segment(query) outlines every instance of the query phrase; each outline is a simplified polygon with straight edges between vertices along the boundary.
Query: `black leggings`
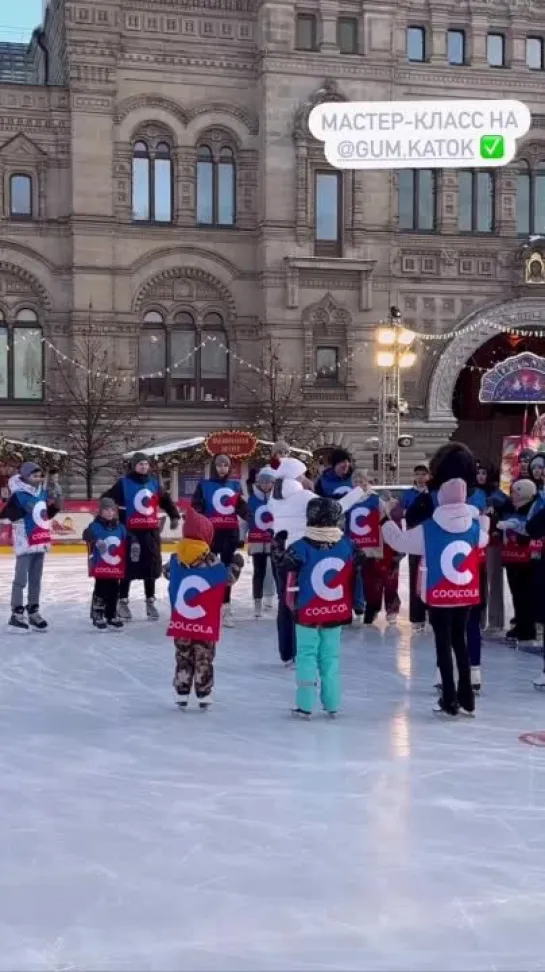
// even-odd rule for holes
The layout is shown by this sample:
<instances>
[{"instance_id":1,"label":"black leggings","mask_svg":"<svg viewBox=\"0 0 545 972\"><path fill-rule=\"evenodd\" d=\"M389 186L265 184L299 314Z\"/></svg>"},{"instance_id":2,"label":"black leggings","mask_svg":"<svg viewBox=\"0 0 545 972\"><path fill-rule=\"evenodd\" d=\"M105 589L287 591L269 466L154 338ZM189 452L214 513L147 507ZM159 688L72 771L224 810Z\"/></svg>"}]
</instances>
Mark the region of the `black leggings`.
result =
<instances>
[{"instance_id":1,"label":"black leggings","mask_svg":"<svg viewBox=\"0 0 545 972\"><path fill-rule=\"evenodd\" d=\"M146 599L150 600L155 598L155 592L156 582L155 578L148 578L143 581ZM128 600L129 596L131 581L129 580L121 580L120 585L119 596L121 600Z\"/></svg>"},{"instance_id":2,"label":"black leggings","mask_svg":"<svg viewBox=\"0 0 545 972\"><path fill-rule=\"evenodd\" d=\"M441 674L443 706L447 711L456 712L460 704L466 711L473 711L475 706L474 694L471 683L470 664L467 643L467 630L470 607L429 607L429 618L434 632L438 666ZM454 651L458 673L458 687L455 686L452 655Z\"/></svg>"},{"instance_id":3,"label":"black leggings","mask_svg":"<svg viewBox=\"0 0 545 972\"><path fill-rule=\"evenodd\" d=\"M270 554L262 552L252 555L253 567L252 590L254 600L262 600L263 597L264 585L267 569L270 558Z\"/></svg>"}]
</instances>

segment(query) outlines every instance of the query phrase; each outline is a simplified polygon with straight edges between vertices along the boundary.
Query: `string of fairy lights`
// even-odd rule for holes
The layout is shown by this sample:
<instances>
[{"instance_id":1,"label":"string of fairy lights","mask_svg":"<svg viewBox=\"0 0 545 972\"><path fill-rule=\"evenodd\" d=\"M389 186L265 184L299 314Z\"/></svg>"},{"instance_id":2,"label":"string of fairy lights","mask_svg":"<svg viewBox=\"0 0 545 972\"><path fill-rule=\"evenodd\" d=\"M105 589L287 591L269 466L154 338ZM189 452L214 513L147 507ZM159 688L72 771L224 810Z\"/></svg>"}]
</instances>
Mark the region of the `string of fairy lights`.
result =
<instances>
[{"instance_id":1,"label":"string of fairy lights","mask_svg":"<svg viewBox=\"0 0 545 972\"><path fill-rule=\"evenodd\" d=\"M19 332L16 340L31 343L38 341L56 356L59 361L69 364L88 375L122 384L135 384L139 382L174 375L180 367L193 359L198 353L209 345L214 345L222 350L226 355L253 373L266 377L274 377L273 372L263 365L259 365L242 357L214 334L206 335L186 354L169 365L157 370L136 375L111 374L106 371L91 368L57 348L48 338L34 331L28 336ZM429 349L433 356L439 353L439 345L475 332L483 330L523 337L545 338L545 330L524 328L517 325L493 321L485 317L474 321L457 330L437 333L413 331L416 340L424 344L428 343L436 346ZM329 371L333 376L344 365L350 364L359 354L377 346L375 341L365 339L358 343L358 347L343 357L333 366L310 372L287 371L282 367L281 372L286 378L310 381L318 377L325 377ZM483 373L490 369L472 364L463 364L463 370ZM8 344L7 353L11 350Z\"/></svg>"}]
</instances>

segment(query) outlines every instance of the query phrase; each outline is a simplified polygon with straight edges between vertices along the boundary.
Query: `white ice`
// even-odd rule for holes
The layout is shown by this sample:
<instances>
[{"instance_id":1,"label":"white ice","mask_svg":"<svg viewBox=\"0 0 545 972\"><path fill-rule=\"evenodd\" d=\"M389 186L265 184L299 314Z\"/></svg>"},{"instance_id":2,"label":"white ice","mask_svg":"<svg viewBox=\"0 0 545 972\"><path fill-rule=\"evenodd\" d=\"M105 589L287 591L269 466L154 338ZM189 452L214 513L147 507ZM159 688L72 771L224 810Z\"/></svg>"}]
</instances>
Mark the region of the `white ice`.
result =
<instances>
[{"instance_id":1,"label":"white ice","mask_svg":"<svg viewBox=\"0 0 545 972\"><path fill-rule=\"evenodd\" d=\"M496 643L485 645L483 693L477 719L443 723L432 716L434 659L430 636L412 639L405 620L398 633L355 629L344 633L344 707L339 721L294 722L289 716L294 676L278 664L273 621L251 620L248 569L237 589L238 628L226 632L219 651L216 702L210 713L182 712L172 703L172 646L165 636L166 603L161 625L143 621L142 601L135 604L138 619L121 635L94 633L88 622L89 585L83 557L49 557L43 607L51 626L48 635L1 636L0 670L0 969L171 972L279 972L283 970L373 970L377 972L515 972L545 970L545 750L520 743L520 733L545 729L545 696L531 687L540 661ZM0 560L0 603L6 607L12 567L10 557Z\"/></svg>"}]
</instances>

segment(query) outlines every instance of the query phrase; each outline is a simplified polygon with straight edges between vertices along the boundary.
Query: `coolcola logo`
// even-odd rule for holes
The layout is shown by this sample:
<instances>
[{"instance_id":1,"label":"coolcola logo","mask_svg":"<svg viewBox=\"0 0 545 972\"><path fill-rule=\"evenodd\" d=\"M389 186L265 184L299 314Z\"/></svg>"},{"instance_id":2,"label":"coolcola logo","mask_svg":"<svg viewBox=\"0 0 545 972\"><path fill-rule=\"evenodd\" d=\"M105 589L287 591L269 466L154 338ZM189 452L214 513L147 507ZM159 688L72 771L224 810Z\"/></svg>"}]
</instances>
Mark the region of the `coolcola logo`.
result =
<instances>
[{"instance_id":1,"label":"coolcola logo","mask_svg":"<svg viewBox=\"0 0 545 972\"><path fill-rule=\"evenodd\" d=\"M216 490L214 494L213 493L212 503L216 511L221 514L225 514L232 511L233 503L233 499L236 495L234 490L226 487Z\"/></svg>"},{"instance_id":2,"label":"coolcola logo","mask_svg":"<svg viewBox=\"0 0 545 972\"><path fill-rule=\"evenodd\" d=\"M465 541L458 540L450 543L446 546L441 555L440 561L441 569L446 579L452 583L461 587L470 584L473 579L473 575L470 570L460 571L454 566L454 559L459 556L466 558L472 553L472 547Z\"/></svg>"},{"instance_id":3,"label":"coolcola logo","mask_svg":"<svg viewBox=\"0 0 545 972\"><path fill-rule=\"evenodd\" d=\"M261 507L257 509L255 516L255 523L257 528L261 530L266 530L270 529L272 522L273 518L271 512L265 507Z\"/></svg>"},{"instance_id":4,"label":"coolcola logo","mask_svg":"<svg viewBox=\"0 0 545 972\"><path fill-rule=\"evenodd\" d=\"M368 535L371 530L370 526L362 523L359 521L366 519L370 514L370 509L366 507L352 510L350 517L350 530L354 535L362 537Z\"/></svg>"},{"instance_id":5,"label":"coolcola logo","mask_svg":"<svg viewBox=\"0 0 545 972\"><path fill-rule=\"evenodd\" d=\"M112 552L118 549L121 543L121 538L117 537L111 537L107 542L108 544L107 549L102 554L102 560L107 564L113 566L119 565L121 559L119 555L114 552Z\"/></svg>"},{"instance_id":6,"label":"coolcola logo","mask_svg":"<svg viewBox=\"0 0 545 972\"><path fill-rule=\"evenodd\" d=\"M134 499L134 506L137 512L144 516L149 516L153 514L153 509L151 502L153 499L153 492L145 488L137 492Z\"/></svg>"},{"instance_id":7,"label":"coolcola logo","mask_svg":"<svg viewBox=\"0 0 545 972\"><path fill-rule=\"evenodd\" d=\"M41 500L34 505L32 512L32 517L37 526L41 528L47 528L47 509L45 501Z\"/></svg>"},{"instance_id":8,"label":"coolcola logo","mask_svg":"<svg viewBox=\"0 0 545 972\"><path fill-rule=\"evenodd\" d=\"M343 603L329 606L327 607L319 607L309 608L306 612L308 616L317 617L324 615L330 616L339 613L344 613L346 606L344 600Z\"/></svg>"},{"instance_id":9,"label":"coolcola logo","mask_svg":"<svg viewBox=\"0 0 545 972\"><path fill-rule=\"evenodd\" d=\"M459 590L447 590L441 589L434 592L434 596L436 599L457 600L463 600L473 598L479 594L477 589L464 588Z\"/></svg>"},{"instance_id":10,"label":"coolcola logo","mask_svg":"<svg viewBox=\"0 0 545 972\"><path fill-rule=\"evenodd\" d=\"M319 562L314 568L311 574L311 585L313 589L319 597L326 601L331 602L340 600L343 596L342 587L339 585L335 587L328 587L325 582L325 575L330 572L338 573L344 568L344 563L340 558L328 557Z\"/></svg>"},{"instance_id":11,"label":"coolcola logo","mask_svg":"<svg viewBox=\"0 0 545 972\"><path fill-rule=\"evenodd\" d=\"M176 610L184 618L195 621L204 617L206 613L202 607L198 605L192 606L187 604L185 600L185 596L188 591L195 591L202 593L210 589L210 584L203 578L196 576L191 576L182 580L178 592L176 602Z\"/></svg>"}]
</instances>

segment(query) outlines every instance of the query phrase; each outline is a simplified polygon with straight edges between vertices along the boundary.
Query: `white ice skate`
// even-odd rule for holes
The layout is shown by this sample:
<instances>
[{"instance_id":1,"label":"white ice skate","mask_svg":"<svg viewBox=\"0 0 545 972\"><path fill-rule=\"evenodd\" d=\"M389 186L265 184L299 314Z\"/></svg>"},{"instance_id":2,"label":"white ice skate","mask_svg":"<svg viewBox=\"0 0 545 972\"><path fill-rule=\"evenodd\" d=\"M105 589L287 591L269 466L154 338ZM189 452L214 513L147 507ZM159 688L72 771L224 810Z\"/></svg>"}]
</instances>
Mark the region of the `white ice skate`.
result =
<instances>
[{"instance_id":1,"label":"white ice skate","mask_svg":"<svg viewBox=\"0 0 545 972\"><path fill-rule=\"evenodd\" d=\"M425 633L426 627L425 622L418 622L412 624L412 632L415 634L421 634Z\"/></svg>"},{"instance_id":2,"label":"white ice skate","mask_svg":"<svg viewBox=\"0 0 545 972\"><path fill-rule=\"evenodd\" d=\"M534 687L539 690L545 690L545 670L533 682Z\"/></svg>"},{"instance_id":3,"label":"white ice skate","mask_svg":"<svg viewBox=\"0 0 545 972\"><path fill-rule=\"evenodd\" d=\"M481 688L481 671L480 666L471 666L471 684L474 692L480 692Z\"/></svg>"},{"instance_id":4,"label":"white ice skate","mask_svg":"<svg viewBox=\"0 0 545 972\"><path fill-rule=\"evenodd\" d=\"M254 617L257 619L261 619L263 616L263 605L262 600L256 599L254 602Z\"/></svg>"},{"instance_id":5,"label":"white ice skate","mask_svg":"<svg viewBox=\"0 0 545 972\"><path fill-rule=\"evenodd\" d=\"M398 615L394 613L387 613L386 617L386 621L389 626L393 626L397 625L398 619Z\"/></svg>"},{"instance_id":6,"label":"white ice skate","mask_svg":"<svg viewBox=\"0 0 545 972\"><path fill-rule=\"evenodd\" d=\"M274 599L271 597L265 597L263 602L263 606L265 611L268 612L272 611L274 607Z\"/></svg>"},{"instance_id":7,"label":"white ice skate","mask_svg":"<svg viewBox=\"0 0 545 972\"><path fill-rule=\"evenodd\" d=\"M441 674L439 668L436 668L436 673L434 685L434 688L439 691L442 687L442 681Z\"/></svg>"},{"instance_id":8,"label":"white ice skate","mask_svg":"<svg viewBox=\"0 0 545 972\"><path fill-rule=\"evenodd\" d=\"M224 604L222 610L222 623L225 628L233 628L235 625L232 609L230 604Z\"/></svg>"},{"instance_id":9,"label":"white ice skate","mask_svg":"<svg viewBox=\"0 0 545 972\"><path fill-rule=\"evenodd\" d=\"M132 614L129 605L128 599L121 599L118 604L117 611L118 617L124 622L130 622L132 619Z\"/></svg>"}]
</instances>

